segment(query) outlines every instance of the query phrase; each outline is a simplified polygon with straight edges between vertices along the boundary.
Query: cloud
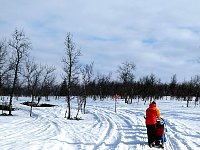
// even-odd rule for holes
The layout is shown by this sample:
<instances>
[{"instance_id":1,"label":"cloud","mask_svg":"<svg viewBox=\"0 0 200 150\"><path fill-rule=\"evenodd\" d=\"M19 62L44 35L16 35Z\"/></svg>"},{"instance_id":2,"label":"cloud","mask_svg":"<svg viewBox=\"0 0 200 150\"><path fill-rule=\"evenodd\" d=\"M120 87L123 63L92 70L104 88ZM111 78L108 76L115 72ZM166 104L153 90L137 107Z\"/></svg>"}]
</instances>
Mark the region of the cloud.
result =
<instances>
[{"instance_id":1,"label":"cloud","mask_svg":"<svg viewBox=\"0 0 200 150\"><path fill-rule=\"evenodd\" d=\"M61 60L64 55L64 40L67 32L73 33L73 39L79 49L80 48L83 55L80 59L82 64L87 64L94 61L94 69L99 72L105 73L112 72L116 75L117 68L122 62L129 61L136 63L135 75L139 78L152 73L161 78L161 82L170 81L172 74L177 74L178 80L190 79L190 77L200 73L198 71L199 64L187 60L193 60L200 56L199 46L200 38L200 32L199 7L200 1L196 0L189 1L183 0L175 0L172 2L156 0L149 1L139 0L141 1L131 0L124 1L122 0L103 0L99 1L93 0L78 1L62 0L42 0L44 1L36 0L32 1L20 0L16 1L6 0L2 0L0 8L0 22L1 38L9 37L15 28L23 28L26 34L31 40L33 47L32 53L38 62L45 63L56 66L58 74L61 72L62 68Z\"/></svg>"}]
</instances>

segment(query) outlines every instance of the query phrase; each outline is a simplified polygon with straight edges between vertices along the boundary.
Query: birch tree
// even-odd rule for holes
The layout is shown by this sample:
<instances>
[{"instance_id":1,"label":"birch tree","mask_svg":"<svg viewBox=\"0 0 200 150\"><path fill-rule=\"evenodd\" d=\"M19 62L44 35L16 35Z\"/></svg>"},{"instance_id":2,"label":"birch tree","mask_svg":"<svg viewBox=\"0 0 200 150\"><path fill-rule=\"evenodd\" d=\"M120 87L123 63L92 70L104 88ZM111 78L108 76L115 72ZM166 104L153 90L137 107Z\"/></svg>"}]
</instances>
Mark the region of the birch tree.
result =
<instances>
[{"instance_id":1,"label":"birch tree","mask_svg":"<svg viewBox=\"0 0 200 150\"><path fill-rule=\"evenodd\" d=\"M11 90L10 94L9 109L9 115L12 115L12 101L16 87L16 85L19 75L21 72L21 66L23 62L28 55L28 52L31 48L31 44L29 40L26 36L23 30L21 30L15 29L14 33L12 34L12 38L9 40L8 44L9 50L11 51L10 66L11 70L12 68L13 74L13 78Z\"/></svg>"},{"instance_id":2,"label":"birch tree","mask_svg":"<svg viewBox=\"0 0 200 150\"><path fill-rule=\"evenodd\" d=\"M66 94L67 108L65 114L65 118L70 119L71 119L71 103L72 95L71 91L72 87L72 83L77 80L78 80L79 69L80 67L78 63L79 63L79 56L81 56L81 52L80 51L76 46L72 39L72 35L69 33L68 32L64 42L65 46L65 55L62 60L62 61L64 64L64 65L63 69L65 73L64 77L66 81L67 91L66 89Z\"/></svg>"}]
</instances>

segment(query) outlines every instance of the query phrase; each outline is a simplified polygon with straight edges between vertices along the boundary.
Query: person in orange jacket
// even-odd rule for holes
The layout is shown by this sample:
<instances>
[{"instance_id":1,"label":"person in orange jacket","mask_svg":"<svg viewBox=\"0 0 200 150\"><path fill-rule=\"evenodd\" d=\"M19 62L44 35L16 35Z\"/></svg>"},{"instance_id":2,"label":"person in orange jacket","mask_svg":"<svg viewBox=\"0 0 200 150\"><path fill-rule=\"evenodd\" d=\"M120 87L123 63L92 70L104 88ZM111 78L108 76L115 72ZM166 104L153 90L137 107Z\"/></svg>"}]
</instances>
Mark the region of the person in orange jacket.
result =
<instances>
[{"instance_id":1,"label":"person in orange jacket","mask_svg":"<svg viewBox=\"0 0 200 150\"><path fill-rule=\"evenodd\" d=\"M158 117L160 120L160 112L158 108L156 107L156 103L154 100L153 102L149 104L149 106L146 110L146 125L147 129L148 143L150 147L156 146L155 145L155 137L156 121Z\"/></svg>"}]
</instances>

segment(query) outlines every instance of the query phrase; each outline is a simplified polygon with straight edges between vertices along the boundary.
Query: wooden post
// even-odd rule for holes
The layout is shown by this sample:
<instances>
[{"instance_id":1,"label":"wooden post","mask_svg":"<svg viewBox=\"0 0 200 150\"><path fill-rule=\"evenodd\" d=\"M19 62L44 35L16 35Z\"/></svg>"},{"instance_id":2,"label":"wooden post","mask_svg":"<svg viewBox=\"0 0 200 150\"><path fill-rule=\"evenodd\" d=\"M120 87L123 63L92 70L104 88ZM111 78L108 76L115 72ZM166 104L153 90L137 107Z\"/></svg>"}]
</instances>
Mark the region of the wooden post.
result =
<instances>
[{"instance_id":1,"label":"wooden post","mask_svg":"<svg viewBox=\"0 0 200 150\"><path fill-rule=\"evenodd\" d=\"M114 110L115 108L115 114L117 112L116 107L117 107L117 103L118 95L116 93L114 96L115 105Z\"/></svg>"}]
</instances>

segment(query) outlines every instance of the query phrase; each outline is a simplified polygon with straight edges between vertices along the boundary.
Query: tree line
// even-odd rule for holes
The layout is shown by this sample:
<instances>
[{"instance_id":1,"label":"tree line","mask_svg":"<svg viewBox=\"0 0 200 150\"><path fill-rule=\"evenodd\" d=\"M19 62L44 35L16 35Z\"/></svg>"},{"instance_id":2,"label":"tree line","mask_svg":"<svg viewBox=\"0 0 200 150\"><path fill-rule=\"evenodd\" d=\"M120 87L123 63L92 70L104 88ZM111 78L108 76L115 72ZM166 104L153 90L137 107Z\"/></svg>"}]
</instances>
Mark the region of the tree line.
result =
<instances>
[{"instance_id":1,"label":"tree line","mask_svg":"<svg viewBox=\"0 0 200 150\"><path fill-rule=\"evenodd\" d=\"M12 115L12 102L13 96L31 96L31 102L37 101L39 103L39 97L43 96L48 100L48 96L65 96L66 98L67 105L65 117L69 119L71 118L71 108L70 104L73 97L75 96L79 97L78 105L85 111L87 97L92 97L94 100L98 98L102 100L107 97L111 97L116 94L120 95L120 97L124 99L126 104L132 103L133 99L141 99L145 102L148 100L161 99L165 96L170 96L179 100L184 100L188 102L187 105L195 96L195 105L199 104L200 76L192 77L190 81L185 81L181 83L177 83L176 75L173 75L170 83L162 83L160 79L153 74L142 77L137 81L135 79L134 73L136 66L133 62L123 62L116 70L119 79L113 80L111 73L94 75L93 69L94 65L94 62L89 63L84 65L80 65L79 59L82 55L80 50L76 46L73 40L71 33L67 33L64 43L64 50L65 54L61 60L64 65L63 69L64 73L61 83L56 82L55 67L45 65L37 64L33 57L31 57L29 53L33 48L30 39L28 39L23 30L16 29L9 40L4 39L0 41L0 96L9 96L9 114Z\"/></svg>"}]
</instances>

